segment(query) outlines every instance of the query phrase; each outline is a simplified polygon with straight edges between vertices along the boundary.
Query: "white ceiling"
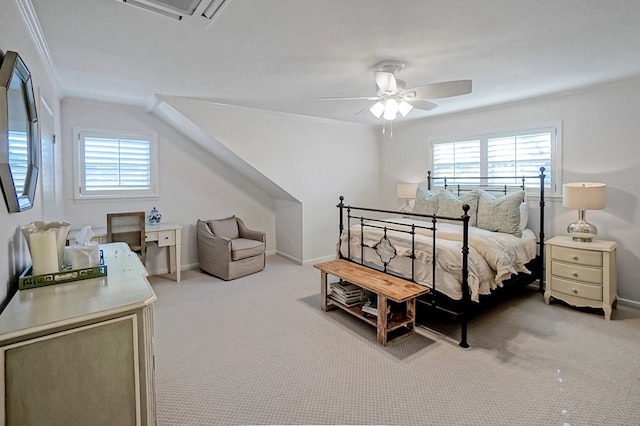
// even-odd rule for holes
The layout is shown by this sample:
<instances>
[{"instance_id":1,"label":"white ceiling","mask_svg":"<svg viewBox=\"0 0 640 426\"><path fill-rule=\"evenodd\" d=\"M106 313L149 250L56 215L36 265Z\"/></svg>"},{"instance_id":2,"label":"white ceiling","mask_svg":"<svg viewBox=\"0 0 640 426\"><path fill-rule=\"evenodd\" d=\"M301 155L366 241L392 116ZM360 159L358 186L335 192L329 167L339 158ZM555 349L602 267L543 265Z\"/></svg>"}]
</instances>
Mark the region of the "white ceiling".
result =
<instances>
[{"instance_id":1,"label":"white ceiling","mask_svg":"<svg viewBox=\"0 0 640 426\"><path fill-rule=\"evenodd\" d=\"M413 110L404 120L509 102L640 75L640 0L282 0L227 0L218 16L209 27L178 21L112 0L32 0L64 95L143 105L155 94L202 98L222 103L362 123L380 123L370 113L354 114L368 105L367 101L318 101L317 97L374 95L373 65L383 60L402 60L407 67L397 75L412 86L457 79L473 79L473 94L434 101L441 106L430 112Z\"/></svg>"}]
</instances>

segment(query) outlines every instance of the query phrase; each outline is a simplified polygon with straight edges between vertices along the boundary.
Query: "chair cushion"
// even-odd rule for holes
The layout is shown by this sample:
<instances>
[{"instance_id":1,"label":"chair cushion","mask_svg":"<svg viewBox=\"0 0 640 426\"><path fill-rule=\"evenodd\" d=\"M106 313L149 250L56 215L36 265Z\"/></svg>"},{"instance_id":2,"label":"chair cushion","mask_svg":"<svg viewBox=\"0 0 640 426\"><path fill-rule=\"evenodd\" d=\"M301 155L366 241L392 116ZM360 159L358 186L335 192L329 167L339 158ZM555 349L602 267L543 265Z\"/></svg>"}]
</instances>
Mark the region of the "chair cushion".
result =
<instances>
[{"instance_id":1,"label":"chair cushion","mask_svg":"<svg viewBox=\"0 0 640 426\"><path fill-rule=\"evenodd\" d=\"M211 220L208 222L210 228L214 235L225 238L231 239L235 239L239 237L239 231L237 222L235 216L229 218L217 220Z\"/></svg>"},{"instance_id":2,"label":"chair cushion","mask_svg":"<svg viewBox=\"0 0 640 426\"><path fill-rule=\"evenodd\" d=\"M232 261L235 261L255 256L264 254L265 250L265 245L263 242L259 241L241 238L231 240Z\"/></svg>"}]
</instances>

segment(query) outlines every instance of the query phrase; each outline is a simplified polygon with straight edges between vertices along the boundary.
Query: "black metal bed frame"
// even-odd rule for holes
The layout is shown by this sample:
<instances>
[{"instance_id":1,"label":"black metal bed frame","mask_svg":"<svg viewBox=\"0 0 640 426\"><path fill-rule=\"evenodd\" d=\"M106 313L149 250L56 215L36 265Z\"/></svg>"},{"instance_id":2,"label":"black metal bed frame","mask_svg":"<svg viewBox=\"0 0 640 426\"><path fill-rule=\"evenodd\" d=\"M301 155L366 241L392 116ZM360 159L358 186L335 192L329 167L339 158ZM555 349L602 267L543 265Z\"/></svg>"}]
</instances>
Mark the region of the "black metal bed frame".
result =
<instances>
[{"instance_id":1,"label":"black metal bed frame","mask_svg":"<svg viewBox=\"0 0 640 426\"><path fill-rule=\"evenodd\" d=\"M376 228L382 230L383 236L373 249L381 260L382 266L381 272L396 276L400 278L415 282L415 229L426 229L432 231L433 254L436 250L437 226L438 220L456 221L461 222L463 229L462 248L462 280L461 284L462 296L461 300L454 300L436 290L436 263L432 261L432 275L433 287L431 292L418 298L417 308L432 309L448 314L452 317L460 320L461 330L460 347L469 348L467 337L469 320L480 304L472 302L468 284L469 222L469 205L463 205L463 214L459 217L447 217L417 213L409 213L380 209L350 206L343 203L344 197L340 195L340 202L337 206L340 212L339 223L339 232L341 237L345 230L344 213L346 209L347 221L347 255L345 256L338 250L340 258L378 270L381 267L364 262L364 228ZM427 175L428 190L433 188L435 182L442 181L442 187L459 195L475 188L480 188L494 192L508 193L509 188L519 187L525 190L527 180L535 179L539 181L540 199L538 246L538 255L526 265L532 274L520 273L503 283L503 288L511 288L517 285L527 285L539 279L539 291L544 291L544 246L545 168L541 167L539 176L525 176L461 178L457 180L478 181L478 185L456 183L456 178L432 177L430 170ZM388 271L387 266L397 255L397 251L387 236L388 225L396 225L392 231L411 234L411 251L408 257L412 259L411 265L411 277L399 276ZM418 219L425 222L431 221L431 226L399 223L392 220L362 216L365 212L369 213L401 215ZM360 222L360 262L352 259L350 239L352 219ZM521 184L496 185L487 183L502 179L511 181L520 180ZM494 297L492 292L492 296L482 296L483 304L487 304L489 299ZM352 212L362 212L360 216L352 216ZM493 293L500 293L501 288ZM368 221L374 221L373 225Z\"/></svg>"}]
</instances>

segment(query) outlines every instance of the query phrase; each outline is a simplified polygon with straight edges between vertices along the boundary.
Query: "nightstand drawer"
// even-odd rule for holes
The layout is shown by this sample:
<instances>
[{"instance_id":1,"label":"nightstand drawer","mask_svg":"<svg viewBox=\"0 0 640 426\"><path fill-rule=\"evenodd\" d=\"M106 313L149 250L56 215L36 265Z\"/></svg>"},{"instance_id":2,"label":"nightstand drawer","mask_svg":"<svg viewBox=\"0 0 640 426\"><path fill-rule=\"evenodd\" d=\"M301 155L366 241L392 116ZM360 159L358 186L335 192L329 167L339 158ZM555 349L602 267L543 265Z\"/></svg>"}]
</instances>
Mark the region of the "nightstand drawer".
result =
<instances>
[{"instance_id":1,"label":"nightstand drawer","mask_svg":"<svg viewBox=\"0 0 640 426\"><path fill-rule=\"evenodd\" d=\"M602 269L579 266L574 264L569 264L553 261L551 267L552 268L551 273L556 276L566 278L573 280L578 280L601 285L603 281L603 274Z\"/></svg>"},{"instance_id":2,"label":"nightstand drawer","mask_svg":"<svg viewBox=\"0 0 640 426\"><path fill-rule=\"evenodd\" d=\"M552 249L552 259L583 265L601 267L603 264L602 257L602 253L598 251L583 250L572 248L553 246Z\"/></svg>"},{"instance_id":3,"label":"nightstand drawer","mask_svg":"<svg viewBox=\"0 0 640 426\"><path fill-rule=\"evenodd\" d=\"M586 299L597 301L602 301L603 299L602 287L593 285L584 284L562 279L557 277L551 277L551 287L552 291L556 291L565 294Z\"/></svg>"}]
</instances>

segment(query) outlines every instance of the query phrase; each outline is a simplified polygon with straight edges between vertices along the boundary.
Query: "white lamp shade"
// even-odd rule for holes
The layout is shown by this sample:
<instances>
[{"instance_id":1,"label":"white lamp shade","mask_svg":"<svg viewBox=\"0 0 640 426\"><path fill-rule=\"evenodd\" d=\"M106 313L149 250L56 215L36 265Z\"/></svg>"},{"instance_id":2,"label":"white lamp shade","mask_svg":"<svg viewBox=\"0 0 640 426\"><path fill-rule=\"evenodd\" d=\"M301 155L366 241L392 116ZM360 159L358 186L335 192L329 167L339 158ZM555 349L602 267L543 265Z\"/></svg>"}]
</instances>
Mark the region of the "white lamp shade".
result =
<instances>
[{"instance_id":1,"label":"white lamp shade","mask_svg":"<svg viewBox=\"0 0 640 426\"><path fill-rule=\"evenodd\" d=\"M403 199L415 199L416 195L416 191L418 186L417 184L403 183L397 185L397 197Z\"/></svg>"},{"instance_id":2,"label":"white lamp shade","mask_svg":"<svg viewBox=\"0 0 640 426\"><path fill-rule=\"evenodd\" d=\"M377 118L380 118L382 115L384 111L384 103L380 101L376 103L368 110Z\"/></svg>"},{"instance_id":3,"label":"white lamp shade","mask_svg":"<svg viewBox=\"0 0 640 426\"><path fill-rule=\"evenodd\" d=\"M398 109L398 101L392 98L391 99L387 99L385 103L385 107L383 117L386 120L390 121L395 119L397 115Z\"/></svg>"},{"instance_id":4,"label":"white lamp shade","mask_svg":"<svg viewBox=\"0 0 640 426\"><path fill-rule=\"evenodd\" d=\"M398 110L403 117L405 117L413 108L413 106L404 100L400 102L398 106Z\"/></svg>"},{"instance_id":5,"label":"white lamp shade","mask_svg":"<svg viewBox=\"0 0 640 426\"><path fill-rule=\"evenodd\" d=\"M574 209L583 210L595 210L605 208L606 204L605 194L606 184L593 182L576 182L572 183L567 183L563 185L563 206Z\"/></svg>"}]
</instances>

